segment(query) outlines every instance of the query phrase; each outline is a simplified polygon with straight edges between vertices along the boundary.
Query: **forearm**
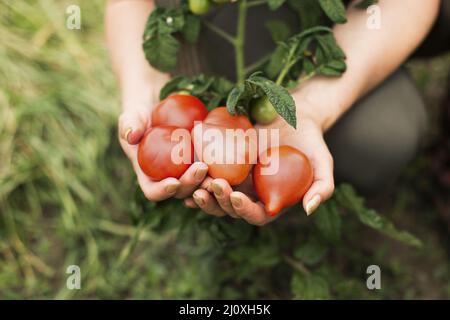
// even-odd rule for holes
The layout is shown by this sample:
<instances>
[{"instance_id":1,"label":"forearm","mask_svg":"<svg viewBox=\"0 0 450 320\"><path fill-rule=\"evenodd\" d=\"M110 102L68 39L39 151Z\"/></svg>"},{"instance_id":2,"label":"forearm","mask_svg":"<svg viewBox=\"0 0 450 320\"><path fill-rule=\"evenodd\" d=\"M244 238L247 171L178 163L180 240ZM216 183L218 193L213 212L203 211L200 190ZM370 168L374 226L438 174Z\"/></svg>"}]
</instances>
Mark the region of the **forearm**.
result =
<instances>
[{"instance_id":1,"label":"forearm","mask_svg":"<svg viewBox=\"0 0 450 320\"><path fill-rule=\"evenodd\" d=\"M152 68L146 60L142 47L142 37L146 21L150 13L154 6L153 1L147 0L109 0L107 7L105 21L107 40L113 70L119 82L122 94L122 99L129 101L135 99L147 99L151 100L155 90L154 85L168 78L168 76ZM127 103L126 105L133 105L133 103ZM142 101L134 101L138 103Z\"/></svg>"},{"instance_id":2,"label":"forearm","mask_svg":"<svg viewBox=\"0 0 450 320\"><path fill-rule=\"evenodd\" d=\"M440 0L432 0L424 2L423 0L409 0L405 6L405 1L394 1L380 0L379 5L381 12L381 28L376 30L370 30L366 25L368 17L366 11L350 7L348 11L348 23L341 25L337 25L333 30L338 43L347 55L347 70L341 77L333 78L317 77L304 84L294 95L298 101L305 101L305 107L300 106L297 108L299 117L306 115L316 118L323 125L323 129L326 130L333 125L338 118L359 99L380 83L402 64L426 36L433 24L439 9Z\"/></svg>"}]
</instances>

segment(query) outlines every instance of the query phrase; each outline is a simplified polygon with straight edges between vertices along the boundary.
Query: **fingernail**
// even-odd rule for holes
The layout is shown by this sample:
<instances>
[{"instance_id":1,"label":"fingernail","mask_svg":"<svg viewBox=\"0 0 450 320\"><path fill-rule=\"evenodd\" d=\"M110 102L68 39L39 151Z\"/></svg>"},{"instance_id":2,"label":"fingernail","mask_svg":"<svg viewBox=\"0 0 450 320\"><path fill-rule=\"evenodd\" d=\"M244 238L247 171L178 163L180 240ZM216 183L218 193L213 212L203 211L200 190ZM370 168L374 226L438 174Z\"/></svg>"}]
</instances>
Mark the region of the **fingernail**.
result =
<instances>
[{"instance_id":1,"label":"fingernail","mask_svg":"<svg viewBox=\"0 0 450 320\"><path fill-rule=\"evenodd\" d=\"M238 208L241 207L242 203L242 200L238 197L231 195L230 196L230 200L233 206L234 207Z\"/></svg>"},{"instance_id":2,"label":"fingernail","mask_svg":"<svg viewBox=\"0 0 450 320\"><path fill-rule=\"evenodd\" d=\"M197 169L194 175L195 179L200 180L202 180L205 176L208 169L206 168L200 168L198 169Z\"/></svg>"},{"instance_id":3,"label":"fingernail","mask_svg":"<svg viewBox=\"0 0 450 320\"><path fill-rule=\"evenodd\" d=\"M129 143L128 137L131 132L132 132L132 128L131 127L127 129L125 133L125 138Z\"/></svg>"},{"instance_id":4,"label":"fingernail","mask_svg":"<svg viewBox=\"0 0 450 320\"><path fill-rule=\"evenodd\" d=\"M221 187L215 183L212 183L211 185L212 189L215 194L215 195L220 196L223 194L223 191Z\"/></svg>"},{"instance_id":5,"label":"fingernail","mask_svg":"<svg viewBox=\"0 0 450 320\"><path fill-rule=\"evenodd\" d=\"M316 195L307 203L306 208L306 212L307 216L311 215L318 207L320 205L321 201L321 197L320 195Z\"/></svg>"},{"instance_id":6,"label":"fingernail","mask_svg":"<svg viewBox=\"0 0 450 320\"><path fill-rule=\"evenodd\" d=\"M205 200L194 193L193 196L194 199L196 203L200 206L204 206L205 204Z\"/></svg>"},{"instance_id":7,"label":"fingernail","mask_svg":"<svg viewBox=\"0 0 450 320\"><path fill-rule=\"evenodd\" d=\"M174 193L178 188L179 184L171 184L173 185L168 185L166 188L166 192L170 193Z\"/></svg>"}]
</instances>

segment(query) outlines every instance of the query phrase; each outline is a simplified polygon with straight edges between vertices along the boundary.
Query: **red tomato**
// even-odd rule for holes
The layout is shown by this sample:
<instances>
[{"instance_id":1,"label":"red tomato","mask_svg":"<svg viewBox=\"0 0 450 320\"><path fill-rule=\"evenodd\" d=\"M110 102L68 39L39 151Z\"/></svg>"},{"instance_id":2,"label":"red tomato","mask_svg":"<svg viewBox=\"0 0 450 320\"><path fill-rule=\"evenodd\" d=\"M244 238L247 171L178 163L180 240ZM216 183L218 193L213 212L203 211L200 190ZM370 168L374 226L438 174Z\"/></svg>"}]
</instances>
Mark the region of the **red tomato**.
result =
<instances>
[{"instance_id":1,"label":"red tomato","mask_svg":"<svg viewBox=\"0 0 450 320\"><path fill-rule=\"evenodd\" d=\"M265 209L270 216L276 216L283 208L291 206L299 202L312 184L313 180L313 171L310 163L307 157L300 151L292 147L286 146L275 147L269 148L264 154L259 157L258 162L255 166L253 172L253 181L256 192L261 200L265 205ZM269 170L269 166L277 161L279 165L272 168L278 168L270 174L263 174L263 170Z\"/></svg>"},{"instance_id":2,"label":"red tomato","mask_svg":"<svg viewBox=\"0 0 450 320\"><path fill-rule=\"evenodd\" d=\"M257 146L256 134L250 121L244 116L232 116L226 109L226 107L220 107L211 111L205 119L203 123L194 127L192 133L195 151L199 159L207 164L209 168L208 173L212 178L222 178L232 185L237 185L243 182L248 175L254 162L256 162ZM209 140L207 136L213 132L213 130L219 134L219 140ZM208 155L216 156L218 158L209 157ZM229 133L234 135L227 135L227 128ZM212 151L210 154L206 151ZM223 155L218 157L217 154ZM245 130L252 129L248 131Z\"/></svg>"},{"instance_id":3,"label":"red tomato","mask_svg":"<svg viewBox=\"0 0 450 320\"><path fill-rule=\"evenodd\" d=\"M194 127L194 121L200 121L204 120L208 113L207 109L201 100L200 100L194 96L186 94L173 94L163 100L157 105L152 113L152 119L151 126L159 126L163 125L168 126L173 126L190 130Z\"/></svg>"},{"instance_id":4,"label":"red tomato","mask_svg":"<svg viewBox=\"0 0 450 320\"><path fill-rule=\"evenodd\" d=\"M138 163L145 174L154 180L159 181L169 177L179 178L190 166L193 162L194 152L189 131L171 126L151 127L145 134L138 147Z\"/></svg>"}]
</instances>

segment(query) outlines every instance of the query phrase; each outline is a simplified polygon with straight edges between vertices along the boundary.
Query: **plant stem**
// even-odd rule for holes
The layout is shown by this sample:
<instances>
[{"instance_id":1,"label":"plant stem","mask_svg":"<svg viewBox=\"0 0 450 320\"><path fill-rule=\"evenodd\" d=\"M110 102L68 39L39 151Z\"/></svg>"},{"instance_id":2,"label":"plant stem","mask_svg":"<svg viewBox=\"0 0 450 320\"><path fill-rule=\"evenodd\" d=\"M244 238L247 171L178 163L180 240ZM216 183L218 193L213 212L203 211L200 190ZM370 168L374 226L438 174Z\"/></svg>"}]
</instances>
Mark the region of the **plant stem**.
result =
<instances>
[{"instance_id":1,"label":"plant stem","mask_svg":"<svg viewBox=\"0 0 450 320\"><path fill-rule=\"evenodd\" d=\"M267 0L255 0L247 3L247 8L249 8L261 5L267 4Z\"/></svg>"},{"instance_id":2,"label":"plant stem","mask_svg":"<svg viewBox=\"0 0 450 320\"><path fill-rule=\"evenodd\" d=\"M295 260L289 256L287 255L283 255L282 257L285 262L297 271L305 275L309 275L310 273L310 271L300 262Z\"/></svg>"},{"instance_id":3,"label":"plant stem","mask_svg":"<svg viewBox=\"0 0 450 320\"><path fill-rule=\"evenodd\" d=\"M247 0L243 0L239 2L238 17L237 28L237 32L235 42L235 50L236 68L237 84L243 84L245 80L245 74L246 76L245 69L244 51L245 35L245 27L247 8Z\"/></svg>"},{"instance_id":4,"label":"plant stem","mask_svg":"<svg viewBox=\"0 0 450 320\"><path fill-rule=\"evenodd\" d=\"M230 43L231 43L234 47L236 43L236 39L232 36L223 30L214 25L207 21L204 21L205 26L218 35Z\"/></svg>"},{"instance_id":5,"label":"plant stem","mask_svg":"<svg viewBox=\"0 0 450 320\"><path fill-rule=\"evenodd\" d=\"M295 50L296 49L291 49L287 58L287 61L285 65L281 71L276 81L277 86L278 85L282 85L282 83L287 74L291 68L296 62L296 60L297 59L293 58Z\"/></svg>"}]
</instances>

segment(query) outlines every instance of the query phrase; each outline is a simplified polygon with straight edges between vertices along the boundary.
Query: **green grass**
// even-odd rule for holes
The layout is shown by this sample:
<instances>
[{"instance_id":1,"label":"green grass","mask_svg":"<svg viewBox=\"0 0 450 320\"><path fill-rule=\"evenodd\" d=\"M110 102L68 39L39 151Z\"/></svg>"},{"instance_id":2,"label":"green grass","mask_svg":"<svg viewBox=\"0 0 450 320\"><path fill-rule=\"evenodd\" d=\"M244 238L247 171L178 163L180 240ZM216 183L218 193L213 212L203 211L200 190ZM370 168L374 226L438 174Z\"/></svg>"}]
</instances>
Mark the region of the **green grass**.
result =
<instances>
[{"instance_id":1,"label":"green grass","mask_svg":"<svg viewBox=\"0 0 450 320\"><path fill-rule=\"evenodd\" d=\"M0 171L0 298L144 298L291 297L287 286L290 280L282 276L279 284L269 283L266 276L272 264L270 246L234 248L219 270L216 251L206 251L209 239L200 232L181 241L172 232L155 232L142 223L133 223L134 175L116 140L116 122L119 111L118 94L107 57L103 32L104 1L94 0L79 1L82 17L82 30L65 29L65 9L72 1L41 0L27 1L4 0L0 4ZM422 222L420 218L411 227L425 237L428 250L418 252L396 245L382 237L376 249L367 249L362 243L359 250L351 250L352 246L343 248L353 256L346 262L330 263L317 271L329 277L340 297L390 297L448 297L450 293L448 259L436 236L426 236L433 231L431 224L416 228ZM370 250L389 271L390 284L383 295L372 294L362 289L361 270L345 263L366 264L365 250ZM66 285L66 267L72 264L80 265L82 275L82 290L67 290ZM407 202L399 211L407 211L414 196L409 193L393 204ZM286 270L279 267L271 272L277 276L284 275ZM169 206L165 215L183 214ZM343 270L352 278L339 282ZM364 234L365 230L356 226L355 236ZM261 274L253 275L254 264L261 269ZM427 284L414 281L419 273ZM406 258L393 254L405 251ZM226 269L232 261L234 269Z\"/></svg>"}]
</instances>

